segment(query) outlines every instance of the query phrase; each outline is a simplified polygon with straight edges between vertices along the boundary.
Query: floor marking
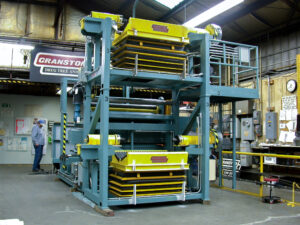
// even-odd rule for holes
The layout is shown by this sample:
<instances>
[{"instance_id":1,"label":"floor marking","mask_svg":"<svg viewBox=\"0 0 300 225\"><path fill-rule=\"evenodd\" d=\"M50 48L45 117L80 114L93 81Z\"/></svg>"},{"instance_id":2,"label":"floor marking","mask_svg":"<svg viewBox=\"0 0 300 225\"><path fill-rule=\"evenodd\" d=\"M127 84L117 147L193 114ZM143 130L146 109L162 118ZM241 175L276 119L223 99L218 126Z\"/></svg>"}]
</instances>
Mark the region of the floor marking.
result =
<instances>
[{"instance_id":1,"label":"floor marking","mask_svg":"<svg viewBox=\"0 0 300 225\"><path fill-rule=\"evenodd\" d=\"M272 216L269 217L264 220L252 222L244 224L241 225L250 225L257 224L261 224L272 221L273 220L280 219L295 218L300 217L300 214L295 214L297 215L283 216L276 216L272 217Z\"/></svg>"}]
</instances>

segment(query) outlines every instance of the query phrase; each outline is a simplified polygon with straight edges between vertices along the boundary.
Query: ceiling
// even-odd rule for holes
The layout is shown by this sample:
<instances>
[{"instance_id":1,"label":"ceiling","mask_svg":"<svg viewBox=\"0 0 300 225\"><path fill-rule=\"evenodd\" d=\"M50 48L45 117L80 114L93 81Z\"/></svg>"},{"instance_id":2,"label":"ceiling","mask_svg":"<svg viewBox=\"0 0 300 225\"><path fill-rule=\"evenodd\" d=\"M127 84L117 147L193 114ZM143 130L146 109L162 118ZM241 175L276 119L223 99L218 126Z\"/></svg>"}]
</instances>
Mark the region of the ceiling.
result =
<instances>
[{"instance_id":1,"label":"ceiling","mask_svg":"<svg viewBox=\"0 0 300 225\"><path fill-rule=\"evenodd\" d=\"M223 32L223 39L234 41L242 41L246 42L260 35L300 23L300 0L245 0L243 3L201 25L203 27L210 23L214 23L222 26ZM172 23L181 24L209 8L221 2L223 0L185 0L174 8L170 9L153 0L140 0L137 6L136 13L136 17L147 19L167 22ZM122 14L125 18L129 18L132 14L133 5L135 0L92 0L86 1L83 5L81 0L73 0L68 2L83 12L88 13L92 10Z\"/></svg>"},{"instance_id":2,"label":"ceiling","mask_svg":"<svg viewBox=\"0 0 300 225\"><path fill-rule=\"evenodd\" d=\"M210 23L214 23L222 26L223 32L223 39L227 40L243 42L249 42L258 37L271 32L275 32L282 29L294 29L300 24L300 0L246 0L237 6L201 25L203 27ZM185 0L172 9L170 9L154 0L139 0L136 12L136 17L152 20L161 21L178 24L182 24L200 13L224 0ZM132 14L132 10L135 0L84 0L84 4L82 0L8 0L12 2L27 3L53 6L57 8L55 22L57 22L64 5L69 4L85 14L89 14L91 10L124 15L125 18L129 18Z\"/></svg>"}]
</instances>

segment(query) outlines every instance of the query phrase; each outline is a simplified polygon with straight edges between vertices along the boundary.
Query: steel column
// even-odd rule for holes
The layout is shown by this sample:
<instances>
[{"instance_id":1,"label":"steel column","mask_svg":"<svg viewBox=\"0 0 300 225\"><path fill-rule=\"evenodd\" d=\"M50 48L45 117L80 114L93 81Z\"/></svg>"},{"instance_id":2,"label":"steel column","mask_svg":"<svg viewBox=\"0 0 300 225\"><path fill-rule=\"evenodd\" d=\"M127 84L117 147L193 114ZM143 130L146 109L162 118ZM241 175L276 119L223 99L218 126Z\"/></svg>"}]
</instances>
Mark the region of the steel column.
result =
<instances>
[{"instance_id":1,"label":"steel column","mask_svg":"<svg viewBox=\"0 0 300 225\"><path fill-rule=\"evenodd\" d=\"M201 86L200 95L200 105L201 103L200 111L202 118L202 123L201 121L202 129L202 142L203 154L201 158L201 190L203 194L203 201L209 201L209 166L210 146L209 142L210 128L210 98L209 94L210 80L210 75L209 52L209 35L204 33L201 43L200 47L201 55L201 71L203 74L203 82Z\"/></svg>"},{"instance_id":2,"label":"steel column","mask_svg":"<svg viewBox=\"0 0 300 225\"><path fill-rule=\"evenodd\" d=\"M232 165L232 188L235 189L236 189L236 104L234 100L232 103L232 132L233 148Z\"/></svg>"},{"instance_id":3,"label":"steel column","mask_svg":"<svg viewBox=\"0 0 300 225\"><path fill-rule=\"evenodd\" d=\"M102 22L102 41L101 64L101 68L100 97L101 101L100 114L100 126L101 144L98 149L99 162L100 172L100 206L103 210L108 208L108 150L109 150L108 146L109 124L109 104L110 72L110 59L111 39L111 35L112 23L111 19L107 18Z\"/></svg>"},{"instance_id":4,"label":"steel column","mask_svg":"<svg viewBox=\"0 0 300 225\"><path fill-rule=\"evenodd\" d=\"M222 146L219 144L218 148L219 152L219 185L220 187L223 186L222 181L223 177L222 176L222 162L223 158L222 153ZM222 132L223 114L222 103L219 103L218 106L218 112L219 116L218 121L218 130L221 134Z\"/></svg>"}]
</instances>

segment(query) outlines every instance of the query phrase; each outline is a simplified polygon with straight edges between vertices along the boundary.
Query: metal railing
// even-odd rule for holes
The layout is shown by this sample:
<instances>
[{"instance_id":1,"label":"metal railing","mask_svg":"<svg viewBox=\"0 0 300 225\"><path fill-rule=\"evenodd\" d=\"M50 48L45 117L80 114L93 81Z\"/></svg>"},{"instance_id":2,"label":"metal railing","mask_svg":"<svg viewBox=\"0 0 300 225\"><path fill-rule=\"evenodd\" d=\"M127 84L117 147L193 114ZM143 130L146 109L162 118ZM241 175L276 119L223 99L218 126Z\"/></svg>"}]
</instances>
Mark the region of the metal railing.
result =
<instances>
[{"instance_id":1,"label":"metal railing","mask_svg":"<svg viewBox=\"0 0 300 225\"><path fill-rule=\"evenodd\" d=\"M226 41L211 39L210 42L210 64L216 71L210 75L212 84L222 86L228 86L237 87L239 82L240 78L246 74L251 73L256 74L252 77L256 79L256 88L258 87L259 73L258 47L250 45L242 44Z\"/></svg>"},{"instance_id":2,"label":"metal railing","mask_svg":"<svg viewBox=\"0 0 300 225\"><path fill-rule=\"evenodd\" d=\"M223 175L222 177L223 172L222 163L221 163L221 174L219 174L219 180L221 177L221 182L218 184L222 184L220 187L223 189L237 192L250 195L259 197L263 197L263 188L264 174L263 176L264 170L264 157L272 157L288 159L296 159L300 160L300 156L296 155L284 155L280 154L260 153L240 152L236 152L236 154L240 155L244 155L255 156L260 158L260 165L259 169L260 175L260 184L259 193L248 192L246 191L236 189L232 189L227 187L224 187L223 182ZM293 192L293 197L292 201L290 201L283 199L283 201L290 203L291 203L291 206L296 206L294 205L300 206L300 202L295 202L294 194ZM222 151L222 154L233 154L233 152L231 151ZM220 159L219 166L222 161L222 159ZM232 174L232 176L236 176L236 174ZM295 191L295 187L293 187L294 189Z\"/></svg>"}]
</instances>

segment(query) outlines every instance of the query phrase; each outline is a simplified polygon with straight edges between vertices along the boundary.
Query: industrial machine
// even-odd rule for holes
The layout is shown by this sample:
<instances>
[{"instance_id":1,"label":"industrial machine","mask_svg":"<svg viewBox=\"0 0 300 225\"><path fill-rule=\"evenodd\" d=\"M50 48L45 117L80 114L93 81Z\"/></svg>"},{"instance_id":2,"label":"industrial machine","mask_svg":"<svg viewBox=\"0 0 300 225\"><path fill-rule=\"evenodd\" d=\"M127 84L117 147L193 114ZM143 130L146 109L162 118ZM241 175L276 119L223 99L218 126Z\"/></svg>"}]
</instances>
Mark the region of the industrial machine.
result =
<instances>
[{"instance_id":1,"label":"industrial machine","mask_svg":"<svg viewBox=\"0 0 300 225\"><path fill-rule=\"evenodd\" d=\"M53 149L56 159L61 165L57 176L65 182L81 191L85 197L96 203L101 210L108 211L110 206L174 201L201 200L205 203L209 202L209 164L212 149L218 149L220 138L217 131L210 130L210 104L220 104L221 116L223 103L258 98L258 85L254 89L240 88L236 82L241 74L254 71L258 83L257 47L229 42L220 40L220 27L212 24L205 29L192 29L182 26L134 18L130 18L123 31L119 29L124 26L122 16L104 13L92 12L90 16L84 17L81 21L81 33L86 36L85 63L77 79L62 78L61 89L61 102L60 147ZM171 93L171 99L133 97L132 92L136 87L151 92L165 90ZM67 124L68 115L67 110L67 85L73 85L74 107L74 117L75 125L70 129ZM197 102L190 117L180 117L179 106L182 101ZM246 62L239 60L243 51L239 51L241 46L254 56L253 61ZM122 96L112 96L112 88L117 86L123 90ZM72 152L65 148L73 144ZM218 120L222 121L222 115Z\"/></svg>"}]
</instances>

